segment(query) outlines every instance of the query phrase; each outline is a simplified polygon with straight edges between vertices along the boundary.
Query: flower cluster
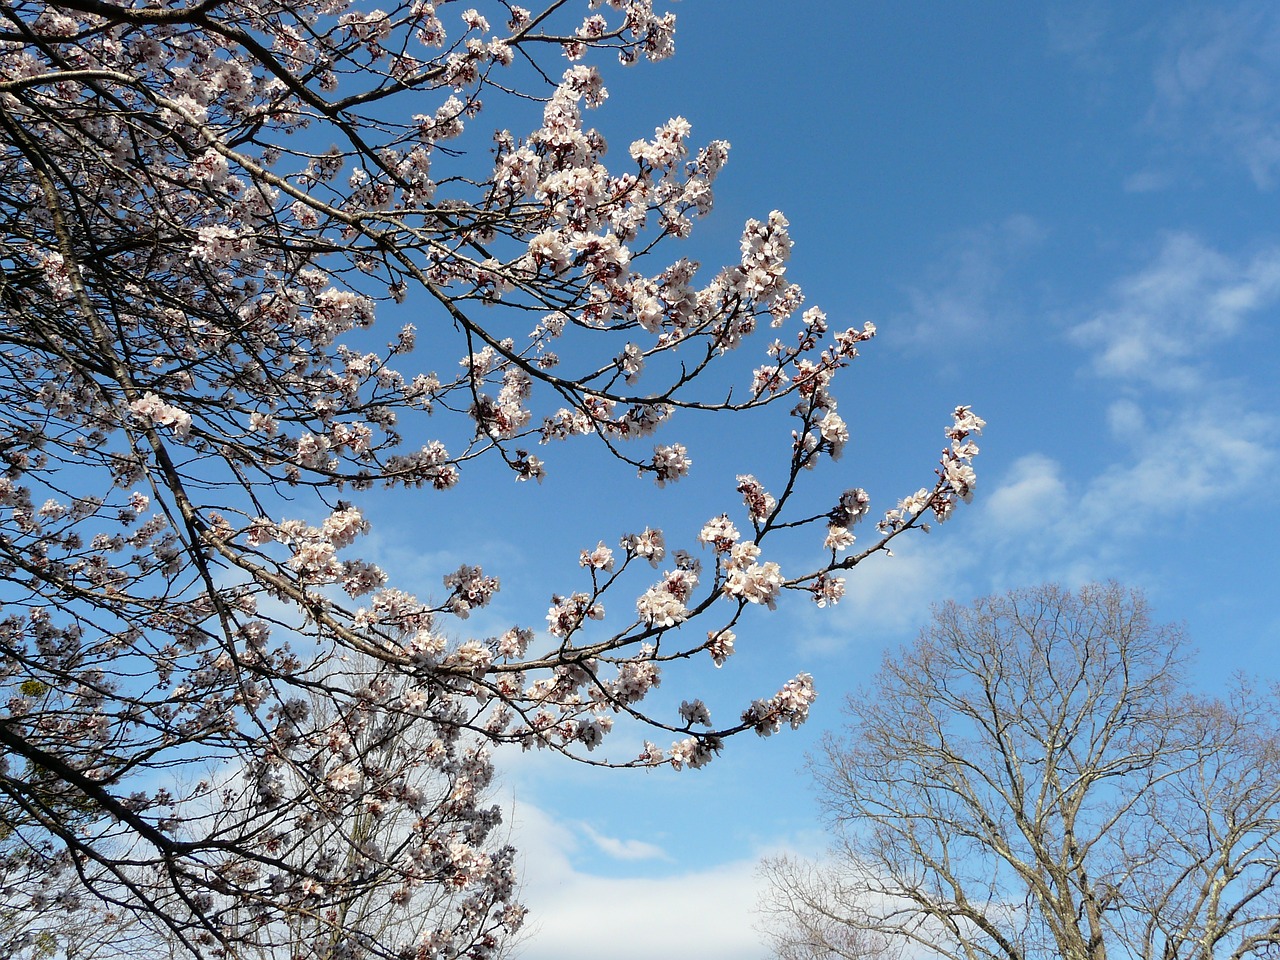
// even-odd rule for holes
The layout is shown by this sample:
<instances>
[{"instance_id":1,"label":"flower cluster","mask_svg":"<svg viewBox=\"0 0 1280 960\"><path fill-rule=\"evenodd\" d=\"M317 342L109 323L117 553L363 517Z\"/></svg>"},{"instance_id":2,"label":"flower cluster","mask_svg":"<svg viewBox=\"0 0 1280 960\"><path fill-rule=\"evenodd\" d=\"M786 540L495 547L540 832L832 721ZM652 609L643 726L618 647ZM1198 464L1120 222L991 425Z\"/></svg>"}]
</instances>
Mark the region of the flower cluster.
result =
<instances>
[{"instance_id":1,"label":"flower cluster","mask_svg":"<svg viewBox=\"0 0 1280 960\"><path fill-rule=\"evenodd\" d=\"M740 538L740 534L727 515L722 515L711 520L703 527L698 536L699 541L710 546L718 553L729 553Z\"/></svg>"},{"instance_id":2,"label":"flower cluster","mask_svg":"<svg viewBox=\"0 0 1280 960\"><path fill-rule=\"evenodd\" d=\"M727 596L739 598L751 603L767 605L771 609L775 609L777 597L783 585L783 579L779 565L775 562L757 562L761 551L754 542L746 541L733 545L726 563L727 576L722 589Z\"/></svg>"},{"instance_id":3,"label":"flower cluster","mask_svg":"<svg viewBox=\"0 0 1280 960\"><path fill-rule=\"evenodd\" d=\"M787 683L772 698L756 700L742 716L743 723L751 727L760 737L767 737L779 731L784 723L789 724L795 730L807 719L809 710L817 695L811 674L802 673Z\"/></svg>"},{"instance_id":4,"label":"flower cluster","mask_svg":"<svg viewBox=\"0 0 1280 960\"><path fill-rule=\"evenodd\" d=\"M693 769L701 768L711 761L723 746L719 738L709 737L689 737L673 743L668 753L668 762L677 770L687 766Z\"/></svg>"},{"instance_id":5,"label":"flower cluster","mask_svg":"<svg viewBox=\"0 0 1280 960\"><path fill-rule=\"evenodd\" d=\"M192 416L182 409L162 401L154 392L147 392L142 398L132 401L129 405L130 412L140 421L145 424L166 427L172 430L173 435L179 438L186 438L190 434L192 423Z\"/></svg>"},{"instance_id":6,"label":"flower cluster","mask_svg":"<svg viewBox=\"0 0 1280 960\"><path fill-rule=\"evenodd\" d=\"M646 528L642 533L627 535L621 538L620 545L629 557L637 557L648 560L651 566L655 567L661 562L666 552L664 535L661 530Z\"/></svg>"},{"instance_id":7,"label":"flower cluster","mask_svg":"<svg viewBox=\"0 0 1280 960\"><path fill-rule=\"evenodd\" d=\"M461 619L467 619L472 609L487 606L492 598L499 591L499 582L497 578L485 576L480 568L463 564L457 571L444 577L444 586L452 591L447 605L452 613Z\"/></svg>"},{"instance_id":8,"label":"flower cluster","mask_svg":"<svg viewBox=\"0 0 1280 960\"><path fill-rule=\"evenodd\" d=\"M853 545L856 538L850 529L870 511L870 496L864 489L858 488L844 491L839 502L828 515L828 530L824 545L834 552L842 551Z\"/></svg>"},{"instance_id":9,"label":"flower cluster","mask_svg":"<svg viewBox=\"0 0 1280 960\"><path fill-rule=\"evenodd\" d=\"M950 444L943 452L937 474L940 479L933 490L923 488L900 501L897 507L887 512L885 518L877 525L883 534L893 534L905 528L927 509L932 510L938 521L943 522L951 516L958 501L969 502L977 479L971 463L980 451L977 445L970 437L981 434L986 423L967 406L958 406L953 413L953 423L945 431Z\"/></svg>"},{"instance_id":10,"label":"flower cluster","mask_svg":"<svg viewBox=\"0 0 1280 960\"><path fill-rule=\"evenodd\" d=\"M699 580L693 570L677 569L667 573L661 582L649 588L636 602L637 611L642 622L653 627L671 627L685 620L688 615L687 603Z\"/></svg>"},{"instance_id":11,"label":"flower cluster","mask_svg":"<svg viewBox=\"0 0 1280 960\"><path fill-rule=\"evenodd\" d=\"M565 597L557 595L552 597L552 604L546 617L549 633L556 637L567 638L580 627L585 619L601 620L604 616L604 609L602 605L593 602L591 597L584 593L575 593Z\"/></svg>"}]
</instances>

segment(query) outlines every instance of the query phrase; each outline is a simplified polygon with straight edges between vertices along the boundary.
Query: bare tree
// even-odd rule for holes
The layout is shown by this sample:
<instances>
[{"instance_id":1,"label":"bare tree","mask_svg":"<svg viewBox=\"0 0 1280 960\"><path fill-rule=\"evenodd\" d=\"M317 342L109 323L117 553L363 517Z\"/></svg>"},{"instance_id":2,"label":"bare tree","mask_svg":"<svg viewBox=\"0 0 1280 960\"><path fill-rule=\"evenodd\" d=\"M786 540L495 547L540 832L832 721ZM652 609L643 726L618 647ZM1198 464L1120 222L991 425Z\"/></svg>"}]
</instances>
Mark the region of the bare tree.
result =
<instances>
[{"instance_id":1,"label":"bare tree","mask_svg":"<svg viewBox=\"0 0 1280 960\"><path fill-rule=\"evenodd\" d=\"M1033 958L1179 960L1268 956L1280 942L1280 726L1274 696L1260 696L1243 682L1223 701L1191 694L1186 686L1186 642L1178 629L1153 623L1143 595L1108 583L1070 592L1051 585L980 600L971 607L942 605L914 645L887 657L875 681L847 704L851 721L841 736L828 736L813 766L822 802L840 838L826 863L817 866L782 857L763 866L774 888L763 904L768 932L785 958L939 955L957 960L1029 960Z\"/></svg>"}]
</instances>

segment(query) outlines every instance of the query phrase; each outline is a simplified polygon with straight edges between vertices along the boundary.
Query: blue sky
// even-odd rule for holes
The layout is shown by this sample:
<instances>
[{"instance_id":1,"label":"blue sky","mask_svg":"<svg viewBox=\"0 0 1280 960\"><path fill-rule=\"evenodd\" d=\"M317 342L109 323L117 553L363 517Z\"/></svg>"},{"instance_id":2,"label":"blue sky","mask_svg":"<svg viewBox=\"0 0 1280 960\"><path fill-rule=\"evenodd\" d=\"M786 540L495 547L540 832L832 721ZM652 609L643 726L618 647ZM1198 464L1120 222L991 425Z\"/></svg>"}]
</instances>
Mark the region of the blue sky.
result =
<instances>
[{"instance_id":1,"label":"blue sky","mask_svg":"<svg viewBox=\"0 0 1280 960\"><path fill-rule=\"evenodd\" d=\"M791 219L793 276L839 328L872 319L881 331L845 384L840 407L854 434L843 461L812 480L815 506L848 485L866 486L881 511L929 480L950 408L967 402L987 420L975 502L948 524L853 572L846 601L832 611L793 606L739 629L739 652L722 671L694 670L661 692L675 701L698 693L731 711L803 669L815 674L821 697L805 730L730 745L723 757L701 772L601 772L536 754L500 757L514 838L522 848L535 932L522 951L527 960L685 956L748 960L765 955L750 927L756 859L779 849L820 852L823 832L802 770L804 751L839 722L842 699L870 677L884 651L913 638L933 604L1041 582L1112 578L1146 588L1160 619L1183 622L1202 653L1198 675L1209 689L1238 669L1275 678L1280 619L1272 599L1279 522L1270 485L1280 459L1280 332L1280 7L1270 3L893 4L687 0L679 4L676 59L608 73L611 100L591 118L617 151L677 113L692 121L695 143L722 137L734 144L711 219L698 224L690 251L710 264L733 258L743 220L780 209ZM509 477L472 477L437 501L388 496L374 518L384 562L400 582L431 584L463 560L503 578L503 594L474 624L539 623L551 592L573 590L577 550L648 524L666 526L671 545L690 545L703 520L733 506L732 475L768 466L769 420L691 422L678 431L695 461L692 476L664 492L594 459L581 444L548 452L552 473L543 487L509 487Z\"/></svg>"}]
</instances>

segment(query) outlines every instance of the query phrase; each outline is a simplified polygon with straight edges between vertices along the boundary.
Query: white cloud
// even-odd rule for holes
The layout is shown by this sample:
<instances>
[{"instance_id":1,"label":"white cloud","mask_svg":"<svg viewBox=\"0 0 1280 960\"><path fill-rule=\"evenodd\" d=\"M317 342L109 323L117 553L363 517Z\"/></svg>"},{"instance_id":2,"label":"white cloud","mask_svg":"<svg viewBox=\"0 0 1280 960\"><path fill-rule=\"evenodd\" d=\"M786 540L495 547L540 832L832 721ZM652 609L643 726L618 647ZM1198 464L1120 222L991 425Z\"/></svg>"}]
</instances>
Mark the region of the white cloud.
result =
<instances>
[{"instance_id":1,"label":"white cloud","mask_svg":"<svg viewBox=\"0 0 1280 960\"><path fill-rule=\"evenodd\" d=\"M988 526L998 534L1020 537L1042 525L1046 516L1063 516L1068 510L1069 492L1065 481L1061 464L1041 453L1028 454L1016 461L1001 485L982 499L982 510L988 519Z\"/></svg>"},{"instance_id":2,"label":"white cloud","mask_svg":"<svg viewBox=\"0 0 1280 960\"><path fill-rule=\"evenodd\" d=\"M1112 574L1105 568L1119 547L1158 526L1176 524L1181 518L1215 504L1240 499L1259 487L1280 458L1270 439L1274 431L1274 418L1252 412L1226 398L1193 409L1188 406L1162 416L1157 424L1134 436L1129 456L1090 476L1073 475L1070 465L1036 452L1019 459L997 488L981 500L982 525L992 534L993 553L1023 571L1023 581L1032 574L1060 578L1055 569L1078 571L1072 580ZM1136 404L1125 402L1123 417L1143 417Z\"/></svg>"},{"instance_id":3,"label":"white cloud","mask_svg":"<svg viewBox=\"0 0 1280 960\"><path fill-rule=\"evenodd\" d=\"M909 636L926 622L932 605L940 599L971 594L970 580L977 557L968 542L975 537L971 527L966 535L956 537L945 531L936 537L911 532L894 542L892 556L874 555L846 574L846 595L835 608L819 611L809 606L797 620L793 632L799 652L824 654L854 646L879 650L887 638Z\"/></svg>"},{"instance_id":4,"label":"white cloud","mask_svg":"<svg viewBox=\"0 0 1280 960\"><path fill-rule=\"evenodd\" d=\"M1107 419L1110 430L1117 438L1133 441L1140 437L1147 427L1147 419L1142 407L1132 399L1122 398L1111 403L1107 410Z\"/></svg>"},{"instance_id":5,"label":"white cloud","mask_svg":"<svg viewBox=\"0 0 1280 960\"><path fill-rule=\"evenodd\" d=\"M1166 169L1149 168L1133 173L1125 178L1122 185L1125 192L1130 193L1153 193L1169 189L1175 185L1177 178L1172 172Z\"/></svg>"},{"instance_id":6,"label":"white cloud","mask_svg":"<svg viewBox=\"0 0 1280 960\"><path fill-rule=\"evenodd\" d=\"M524 900L530 911L530 928L518 954L525 960L595 960L603 954L613 960L651 960L656 957L697 957L701 960L763 960L767 953L752 925L761 884L756 874L757 854L781 852L784 848L751 851L750 857L658 877L618 877L593 874L575 868L573 855L582 849L582 833L592 840L594 831L560 821L544 810L523 803L516 805L513 816L513 840L522 854Z\"/></svg>"},{"instance_id":7,"label":"white cloud","mask_svg":"<svg viewBox=\"0 0 1280 960\"><path fill-rule=\"evenodd\" d=\"M1280 249L1269 248L1248 257L1229 257L1186 233L1166 236L1151 263L1116 282L1102 304L1070 332L1071 340L1090 351L1087 367L1103 388L1122 392L1107 405L1107 427L1123 452L1108 465L1089 476L1060 455L1030 454L1017 461L995 491L984 496L980 510L1004 557L1023 555L1031 567L1114 573L1107 565L1139 536L1211 506L1243 499L1259 487L1280 459L1274 437L1278 419L1250 398L1248 382L1217 373L1214 353L1266 312L1280 308Z\"/></svg>"},{"instance_id":8,"label":"white cloud","mask_svg":"<svg viewBox=\"0 0 1280 960\"><path fill-rule=\"evenodd\" d=\"M1151 516L1173 521L1190 510L1215 502L1229 502L1259 487L1279 457L1272 441L1276 418L1250 410L1228 396L1201 403L1189 403L1167 418L1161 427L1146 434L1131 462L1116 465L1090 482L1085 501L1094 526L1136 532L1144 528Z\"/></svg>"},{"instance_id":9,"label":"white cloud","mask_svg":"<svg viewBox=\"0 0 1280 960\"><path fill-rule=\"evenodd\" d=\"M586 823L580 823L579 827L597 848L613 859L626 861L647 860L668 860L672 859L660 846L637 839L621 839L601 834Z\"/></svg>"},{"instance_id":10,"label":"white cloud","mask_svg":"<svg viewBox=\"0 0 1280 960\"><path fill-rule=\"evenodd\" d=\"M1007 291L1006 275L1011 268L1044 240L1047 231L1030 216L1018 214L1000 222L961 232L949 240L947 252L929 272L923 282L907 289L911 312L903 324L914 341L945 344L955 337L989 336L993 327L1002 322L1010 310L1002 295Z\"/></svg>"},{"instance_id":11,"label":"white cloud","mask_svg":"<svg viewBox=\"0 0 1280 960\"><path fill-rule=\"evenodd\" d=\"M1280 249L1269 248L1249 258L1234 259L1212 249L1191 234L1179 233L1167 236L1152 264L1115 284L1107 301L1091 318L1075 327L1071 335L1076 343L1093 351L1092 368L1096 373L1184 391L1202 386L1204 360L1216 343L1237 333L1250 315L1280 302Z\"/></svg>"},{"instance_id":12,"label":"white cloud","mask_svg":"<svg viewBox=\"0 0 1280 960\"><path fill-rule=\"evenodd\" d=\"M1147 127L1187 152L1229 156L1243 164L1259 189L1272 189L1280 172L1280 18L1274 3L1248 0L1232 4L1196 5L1170 20L1163 29L1164 49L1153 70L1155 96L1146 119Z\"/></svg>"}]
</instances>

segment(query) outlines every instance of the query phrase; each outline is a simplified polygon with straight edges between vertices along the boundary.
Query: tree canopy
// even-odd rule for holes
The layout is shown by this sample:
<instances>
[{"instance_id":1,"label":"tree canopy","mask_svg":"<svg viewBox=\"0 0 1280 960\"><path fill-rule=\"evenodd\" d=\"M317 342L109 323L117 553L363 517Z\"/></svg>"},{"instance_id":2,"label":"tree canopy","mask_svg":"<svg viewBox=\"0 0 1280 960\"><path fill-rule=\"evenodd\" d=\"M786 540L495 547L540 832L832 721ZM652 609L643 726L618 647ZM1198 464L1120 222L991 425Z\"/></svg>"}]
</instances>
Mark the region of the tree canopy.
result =
<instances>
[{"instance_id":1,"label":"tree canopy","mask_svg":"<svg viewBox=\"0 0 1280 960\"><path fill-rule=\"evenodd\" d=\"M493 843L497 812L482 800L493 743L551 748L602 764L702 766L730 735L802 723L816 692L803 673L717 727L696 695L670 716L643 707L665 670L696 656L725 662L742 612L797 590L823 606L840 600L844 572L932 514L941 521L972 492L979 417L957 407L935 480L888 511L870 540L855 550L853 528L871 509L861 488L816 507L801 494L803 471L841 453L849 437L832 385L875 328L834 329L787 278L788 222L778 211L748 222L730 264L710 273L671 250L709 209L728 143L688 147L689 124L675 117L605 166L605 140L584 118L608 97L594 58L611 51L627 64L672 54L674 17L643 0L467 8L421 0L376 10L338 0L200 0L189 2L0 2L0 680L0 810L4 908L20 917L92 908L111 924L144 918L181 951L227 956L277 947L305 927L317 956L490 957L521 921L509 852ZM537 446L586 438L663 487L686 476L691 461L671 422L700 411L740 414L772 403L790 404L792 435L779 438L780 487L742 474L732 503L669 553L664 534L620 507L618 547L583 545L577 587L495 636L468 636L462 621L493 598L500 581L473 563L448 573L436 600L353 552L370 527L360 506L381 487L448 489L488 464L540 483L549 471ZM408 898L432 889L431 922L406 939L370 936L347 921L369 897ZM816 527L810 568L786 572L761 552L779 536ZM673 741L595 753L619 715ZM734 351L768 337L731 389ZM523 131L484 128L486 112L529 118ZM400 825L382 836L369 820Z\"/></svg>"},{"instance_id":2,"label":"tree canopy","mask_svg":"<svg viewBox=\"0 0 1280 960\"><path fill-rule=\"evenodd\" d=\"M1191 694L1187 680L1188 648L1179 629L1154 622L1143 595L1110 583L1070 591L1051 585L982 599L969 607L943 604L913 646L889 655L869 688L849 700L847 730L828 737L813 763L820 799L839 836L828 863L816 865L782 857L765 865L774 890L765 903L766 923L782 958L908 956L922 950L956 960L1030 960L1036 958L1174 960L1268 957L1280 941L1280 719L1273 691L1264 694L1243 681L1222 700Z\"/></svg>"}]
</instances>

